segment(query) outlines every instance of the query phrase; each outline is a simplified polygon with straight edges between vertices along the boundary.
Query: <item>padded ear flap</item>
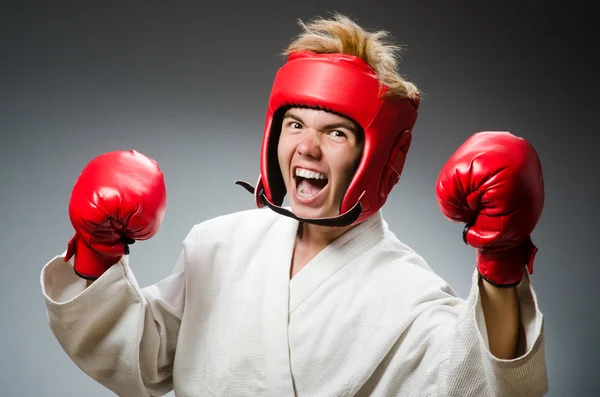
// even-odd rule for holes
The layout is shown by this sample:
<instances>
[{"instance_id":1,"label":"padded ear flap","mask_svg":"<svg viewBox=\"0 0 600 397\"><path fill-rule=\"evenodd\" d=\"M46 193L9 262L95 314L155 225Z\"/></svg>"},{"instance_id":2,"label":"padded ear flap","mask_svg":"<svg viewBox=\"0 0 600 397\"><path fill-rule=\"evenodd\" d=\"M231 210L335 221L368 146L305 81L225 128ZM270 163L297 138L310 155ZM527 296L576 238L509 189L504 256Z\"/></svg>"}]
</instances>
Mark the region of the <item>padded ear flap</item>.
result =
<instances>
[{"instance_id":1,"label":"padded ear flap","mask_svg":"<svg viewBox=\"0 0 600 397\"><path fill-rule=\"evenodd\" d=\"M360 154L356 160L353 166L353 176L348 185L345 189L340 202L339 209L339 213L342 214L343 212L343 206L347 193L352 182L356 176L356 173L359 167L364 160L365 153L364 146L365 138L365 134L363 128L359 124L355 122L355 123L358 128L357 132L358 136L357 135L358 140L362 146ZM342 115L341 115L343 117L347 117Z\"/></svg>"},{"instance_id":2,"label":"padded ear flap","mask_svg":"<svg viewBox=\"0 0 600 397\"><path fill-rule=\"evenodd\" d=\"M379 185L379 195L381 199L385 199L399 180L403 169L408 151L411 143L412 135L410 130L405 130L399 134L393 146L383 171Z\"/></svg>"},{"instance_id":3,"label":"padded ear flap","mask_svg":"<svg viewBox=\"0 0 600 397\"><path fill-rule=\"evenodd\" d=\"M280 206L283 202L286 193L286 189L278 159L278 145L281 132L283 117L288 108L284 107L274 112L268 144L267 177L269 186L271 193L271 199L273 203Z\"/></svg>"}]
</instances>

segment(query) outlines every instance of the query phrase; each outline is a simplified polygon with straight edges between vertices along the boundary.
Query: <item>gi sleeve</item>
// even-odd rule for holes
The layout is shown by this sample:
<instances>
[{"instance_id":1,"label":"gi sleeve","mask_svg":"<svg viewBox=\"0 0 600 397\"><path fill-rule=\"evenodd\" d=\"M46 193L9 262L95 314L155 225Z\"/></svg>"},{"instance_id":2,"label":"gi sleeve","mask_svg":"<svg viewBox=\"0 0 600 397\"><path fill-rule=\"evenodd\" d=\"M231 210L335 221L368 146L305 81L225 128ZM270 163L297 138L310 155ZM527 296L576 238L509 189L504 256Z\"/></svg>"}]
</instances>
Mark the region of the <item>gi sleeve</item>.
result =
<instances>
[{"instance_id":1,"label":"gi sleeve","mask_svg":"<svg viewBox=\"0 0 600 397\"><path fill-rule=\"evenodd\" d=\"M124 257L86 289L86 280L80 278L74 273L72 260L64 263L64 254L55 257L44 266L41 275L41 284L47 310L47 317L50 328L64 350L79 368L92 378L120 396L161 396L172 390L172 374L174 357L185 300L185 244L172 274L156 284L146 288L140 288L128 263L128 257Z\"/></svg>"},{"instance_id":2,"label":"gi sleeve","mask_svg":"<svg viewBox=\"0 0 600 397\"><path fill-rule=\"evenodd\" d=\"M413 273L416 279L411 281L421 290L413 297L411 323L402 333L389 353L357 395L364 396L411 396L416 395L426 397L536 397L545 395L548 391L544 344L543 318L529 277L526 273L518 287L523 333L520 340L520 351L515 359L499 359L490 352L479 290L479 275L475 269L470 293L466 300L459 298L443 280L429 272Z\"/></svg>"},{"instance_id":3,"label":"gi sleeve","mask_svg":"<svg viewBox=\"0 0 600 397\"><path fill-rule=\"evenodd\" d=\"M451 344L440 370L441 376L437 396L544 396L548 391L548 383L545 357L544 334L544 321L529 275L525 270L522 281L517 288L519 299L522 328L518 356L513 359L499 359L492 354L489 348L486 325L482 307L479 286L479 276L476 269L473 274L471 291L466 301L466 305L459 317L450 339Z\"/></svg>"},{"instance_id":4,"label":"gi sleeve","mask_svg":"<svg viewBox=\"0 0 600 397\"><path fill-rule=\"evenodd\" d=\"M429 301L429 308L418 317L411 328L421 331L421 337L429 346L422 359L432 363L429 372L431 383L423 383L424 396L497 397L505 396L518 397L522 396L533 397L544 396L548 391L548 384L545 357L543 319L529 275L525 272L522 282L517 286L518 291L522 326L523 331L520 338L519 354L513 359L499 359L490 352L479 287L479 276L476 269L473 274L471 291L465 302L448 294ZM409 339L419 338L418 334L413 332Z\"/></svg>"}]
</instances>

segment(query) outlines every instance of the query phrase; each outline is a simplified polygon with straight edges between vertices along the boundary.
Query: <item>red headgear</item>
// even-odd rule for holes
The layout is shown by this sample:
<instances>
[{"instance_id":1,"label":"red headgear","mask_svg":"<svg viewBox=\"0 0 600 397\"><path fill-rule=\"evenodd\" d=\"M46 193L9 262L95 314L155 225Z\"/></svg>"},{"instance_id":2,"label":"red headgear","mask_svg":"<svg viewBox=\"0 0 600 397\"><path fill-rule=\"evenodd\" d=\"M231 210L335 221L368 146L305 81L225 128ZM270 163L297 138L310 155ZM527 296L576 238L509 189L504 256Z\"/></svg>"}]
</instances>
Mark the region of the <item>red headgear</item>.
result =
<instances>
[{"instance_id":1,"label":"red headgear","mask_svg":"<svg viewBox=\"0 0 600 397\"><path fill-rule=\"evenodd\" d=\"M287 62L279 69L272 88L266 120L260 160L260 174L256 190L244 182L237 182L253 193L258 207L268 206L276 212L305 222L328 226L345 226L361 222L379 210L384 204L392 188L399 180L411 141L412 129L416 121L419 99L383 99L382 95L389 89L380 83L374 70L361 58L343 54L317 54L306 50L290 54ZM295 106L316 108L333 112L348 117L361 126L364 132L364 146L361 160L341 202L340 216L332 218L304 219L281 207L286 191L278 162L277 149L283 114L285 110Z\"/></svg>"}]
</instances>

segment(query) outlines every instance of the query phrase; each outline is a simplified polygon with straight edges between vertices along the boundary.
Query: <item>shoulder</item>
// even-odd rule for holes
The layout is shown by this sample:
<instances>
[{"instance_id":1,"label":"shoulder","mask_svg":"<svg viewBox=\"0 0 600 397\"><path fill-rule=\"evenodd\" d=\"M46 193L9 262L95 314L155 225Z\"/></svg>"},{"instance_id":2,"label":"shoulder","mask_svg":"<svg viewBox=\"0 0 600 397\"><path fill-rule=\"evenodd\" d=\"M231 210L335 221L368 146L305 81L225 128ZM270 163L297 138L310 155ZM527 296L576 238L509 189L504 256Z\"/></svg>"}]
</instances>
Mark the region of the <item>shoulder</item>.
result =
<instances>
[{"instance_id":1,"label":"shoulder","mask_svg":"<svg viewBox=\"0 0 600 397\"><path fill-rule=\"evenodd\" d=\"M424 257L398 238L390 231L386 229L383 240L371 251L370 259L373 271L377 276L378 283L389 286L388 293L396 294L403 290L402 297L411 296L417 297L430 294L432 298L437 297L458 296L447 281L434 271Z\"/></svg>"},{"instance_id":2,"label":"shoulder","mask_svg":"<svg viewBox=\"0 0 600 397\"><path fill-rule=\"evenodd\" d=\"M266 208L239 211L215 217L194 225L186 237L185 242L189 244L200 239L204 241L208 240L219 241L234 239L238 237L259 235L267 230L278 220L281 216Z\"/></svg>"}]
</instances>

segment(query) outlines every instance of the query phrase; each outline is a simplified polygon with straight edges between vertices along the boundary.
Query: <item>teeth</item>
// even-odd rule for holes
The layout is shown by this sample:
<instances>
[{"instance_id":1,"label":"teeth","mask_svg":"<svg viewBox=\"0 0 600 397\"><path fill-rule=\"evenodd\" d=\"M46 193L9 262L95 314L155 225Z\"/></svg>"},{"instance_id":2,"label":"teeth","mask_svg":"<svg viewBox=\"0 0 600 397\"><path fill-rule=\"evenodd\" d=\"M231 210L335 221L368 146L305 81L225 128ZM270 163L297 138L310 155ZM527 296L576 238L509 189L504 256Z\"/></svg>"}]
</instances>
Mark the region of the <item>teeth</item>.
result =
<instances>
[{"instance_id":1,"label":"teeth","mask_svg":"<svg viewBox=\"0 0 600 397\"><path fill-rule=\"evenodd\" d=\"M297 189L297 192L300 197L307 199L309 199L313 197L313 195L309 194L304 192L303 189L302 185L299 185Z\"/></svg>"},{"instance_id":2,"label":"teeth","mask_svg":"<svg viewBox=\"0 0 600 397\"><path fill-rule=\"evenodd\" d=\"M324 175L320 173L300 168L297 168L295 174L300 177L306 178L317 179L326 179L325 175Z\"/></svg>"}]
</instances>

